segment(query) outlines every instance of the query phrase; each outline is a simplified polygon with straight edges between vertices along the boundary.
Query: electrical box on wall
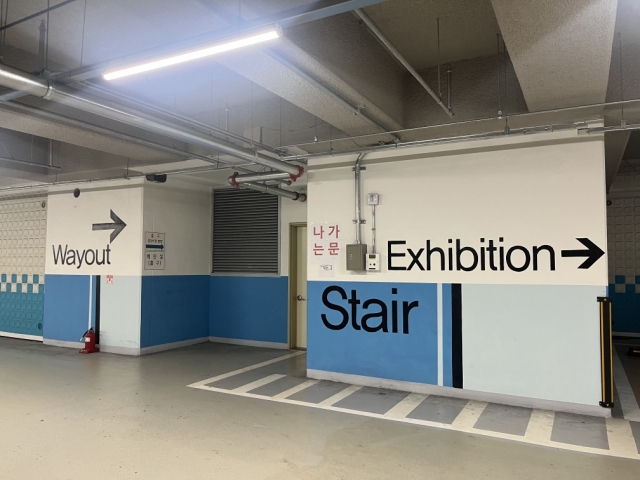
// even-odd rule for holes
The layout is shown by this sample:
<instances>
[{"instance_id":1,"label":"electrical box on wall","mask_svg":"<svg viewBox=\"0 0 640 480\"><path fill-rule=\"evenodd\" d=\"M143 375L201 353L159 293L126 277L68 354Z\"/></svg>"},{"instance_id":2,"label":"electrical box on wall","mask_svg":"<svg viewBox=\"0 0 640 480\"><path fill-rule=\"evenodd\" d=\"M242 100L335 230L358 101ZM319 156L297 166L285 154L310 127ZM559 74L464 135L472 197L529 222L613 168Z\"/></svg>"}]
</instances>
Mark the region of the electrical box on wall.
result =
<instances>
[{"instance_id":1,"label":"electrical box on wall","mask_svg":"<svg viewBox=\"0 0 640 480\"><path fill-rule=\"evenodd\" d=\"M366 254L366 269L367 271L378 272L380 271L380 254L374 253L368 253L370 254Z\"/></svg>"},{"instance_id":2,"label":"electrical box on wall","mask_svg":"<svg viewBox=\"0 0 640 480\"><path fill-rule=\"evenodd\" d=\"M365 257L367 253L367 244L352 244L346 246L347 270L354 271L365 271Z\"/></svg>"},{"instance_id":3,"label":"electrical box on wall","mask_svg":"<svg viewBox=\"0 0 640 480\"><path fill-rule=\"evenodd\" d=\"M367 205L373 206L375 205L379 205L379 199L380 195L376 193L369 193L367 196Z\"/></svg>"}]
</instances>

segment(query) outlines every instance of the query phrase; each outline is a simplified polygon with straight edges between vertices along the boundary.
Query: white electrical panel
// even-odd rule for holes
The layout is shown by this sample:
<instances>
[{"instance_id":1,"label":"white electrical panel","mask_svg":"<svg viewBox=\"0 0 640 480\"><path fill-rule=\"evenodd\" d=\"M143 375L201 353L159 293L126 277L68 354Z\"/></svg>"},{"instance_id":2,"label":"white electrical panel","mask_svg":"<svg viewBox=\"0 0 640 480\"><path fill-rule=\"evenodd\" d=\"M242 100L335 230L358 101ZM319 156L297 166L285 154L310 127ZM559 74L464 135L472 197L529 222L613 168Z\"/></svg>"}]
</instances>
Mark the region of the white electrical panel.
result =
<instances>
[{"instance_id":1,"label":"white electrical panel","mask_svg":"<svg viewBox=\"0 0 640 480\"><path fill-rule=\"evenodd\" d=\"M375 272L380 271L380 254L374 254L370 253L372 254L366 254L366 271L373 271Z\"/></svg>"},{"instance_id":2,"label":"white electrical panel","mask_svg":"<svg viewBox=\"0 0 640 480\"><path fill-rule=\"evenodd\" d=\"M367 194L367 205L379 205L379 194L375 193L371 193Z\"/></svg>"}]
</instances>

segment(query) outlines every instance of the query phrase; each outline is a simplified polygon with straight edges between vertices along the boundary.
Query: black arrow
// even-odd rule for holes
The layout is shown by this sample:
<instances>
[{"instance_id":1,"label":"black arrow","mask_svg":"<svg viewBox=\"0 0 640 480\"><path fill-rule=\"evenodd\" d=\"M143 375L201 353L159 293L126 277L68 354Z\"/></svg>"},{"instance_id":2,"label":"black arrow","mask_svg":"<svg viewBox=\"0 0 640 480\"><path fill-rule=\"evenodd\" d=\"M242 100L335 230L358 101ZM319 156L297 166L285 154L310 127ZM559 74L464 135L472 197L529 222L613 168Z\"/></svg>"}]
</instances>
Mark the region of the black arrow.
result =
<instances>
[{"instance_id":1,"label":"black arrow","mask_svg":"<svg viewBox=\"0 0 640 480\"><path fill-rule=\"evenodd\" d=\"M604 251L602 250L589 239L587 238L577 238L577 240L583 244L588 249L584 250L561 250L561 257L587 257L585 261L577 268L582 269L588 269L599 259L604 255Z\"/></svg>"},{"instance_id":2,"label":"black arrow","mask_svg":"<svg viewBox=\"0 0 640 480\"><path fill-rule=\"evenodd\" d=\"M110 216L114 223L99 223L93 224L92 229L93 231L102 230L113 230L110 236L110 243L112 243L115 239L122 231L127 225L110 209Z\"/></svg>"}]
</instances>

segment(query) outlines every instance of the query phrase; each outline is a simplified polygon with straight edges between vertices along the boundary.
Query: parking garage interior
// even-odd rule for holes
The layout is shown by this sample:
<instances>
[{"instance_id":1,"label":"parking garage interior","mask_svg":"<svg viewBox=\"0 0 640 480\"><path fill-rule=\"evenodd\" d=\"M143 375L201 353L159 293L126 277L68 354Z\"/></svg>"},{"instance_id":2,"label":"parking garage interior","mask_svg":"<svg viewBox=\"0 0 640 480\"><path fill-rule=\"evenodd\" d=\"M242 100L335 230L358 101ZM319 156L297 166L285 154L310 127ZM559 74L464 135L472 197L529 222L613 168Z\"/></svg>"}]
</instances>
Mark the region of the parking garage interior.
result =
<instances>
[{"instance_id":1,"label":"parking garage interior","mask_svg":"<svg viewBox=\"0 0 640 480\"><path fill-rule=\"evenodd\" d=\"M490 478L637 479L640 474L640 7L634 0L448 0L113 0L0 0L0 478L283 479Z\"/></svg>"}]
</instances>

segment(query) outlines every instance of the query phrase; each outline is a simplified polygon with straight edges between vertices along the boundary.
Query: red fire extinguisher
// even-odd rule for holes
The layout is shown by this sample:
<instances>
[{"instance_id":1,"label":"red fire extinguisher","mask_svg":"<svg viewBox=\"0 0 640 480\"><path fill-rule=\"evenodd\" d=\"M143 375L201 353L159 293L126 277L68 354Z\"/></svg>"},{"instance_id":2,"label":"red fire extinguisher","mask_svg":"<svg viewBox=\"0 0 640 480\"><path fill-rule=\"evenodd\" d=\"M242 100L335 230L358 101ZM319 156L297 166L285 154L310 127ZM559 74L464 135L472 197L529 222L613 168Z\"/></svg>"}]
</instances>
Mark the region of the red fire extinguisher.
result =
<instances>
[{"instance_id":1,"label":"red fire extinguisher","mask_svg":"<svg viewBox=\"0 0 640 480\"><path fill-rule=\"evenodd\" d=\"M81 341L84 341L85 347L78 353L87 354L93 353L101 351L96 346L96 334L92 328L91 328L85 332Z\"/></svg>"}]
</instances>

